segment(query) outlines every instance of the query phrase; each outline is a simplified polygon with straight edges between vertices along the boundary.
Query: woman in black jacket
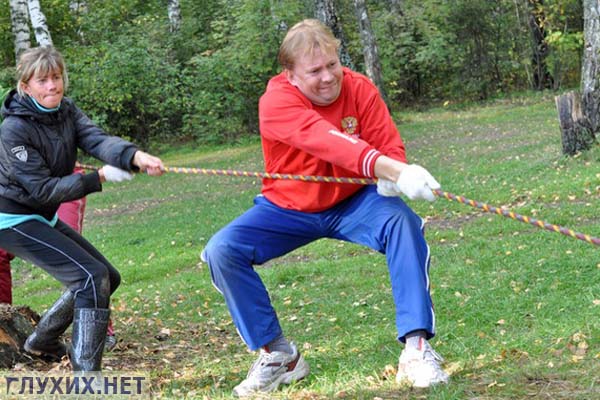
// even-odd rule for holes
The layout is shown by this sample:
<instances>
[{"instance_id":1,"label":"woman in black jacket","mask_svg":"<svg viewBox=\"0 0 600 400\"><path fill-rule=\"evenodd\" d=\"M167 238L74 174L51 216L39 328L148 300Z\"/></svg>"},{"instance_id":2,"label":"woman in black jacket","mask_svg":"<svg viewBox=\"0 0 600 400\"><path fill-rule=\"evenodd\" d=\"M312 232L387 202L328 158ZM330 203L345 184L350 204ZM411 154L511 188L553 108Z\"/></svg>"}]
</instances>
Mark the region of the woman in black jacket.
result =
<instances>
[{"instance_id":1,"label":"woman in black jacket","mask_svg":"<svg viewBox=\"0 0 600 400\"><path fill-rule=\"evenodd\" d=\"M30 353L60 357L66 354L66 348L58 339L73 321L72 346L68 355L75 371L97 371L101 369L102 353L109 316L109 299L120 283L120 274L99 251L78 233L57 218L56 211L61 203L83 197L91 193L101 191L103 182L118 182L132 178L130 171L141 171L157 176L163 173L164 167L160 159L138 149L134 144L107 134L93 123L64 93L68 83L66 67L62 56L55 48L32 48L23 53L17 66L17 88L8 95L0 111L4 119L0 128L0 247L42 268L62 283L68 289L44 315L23 347ZM73 173L79 148L107 164L97 171L86 174Z\"/></svg>"}]
</instances>

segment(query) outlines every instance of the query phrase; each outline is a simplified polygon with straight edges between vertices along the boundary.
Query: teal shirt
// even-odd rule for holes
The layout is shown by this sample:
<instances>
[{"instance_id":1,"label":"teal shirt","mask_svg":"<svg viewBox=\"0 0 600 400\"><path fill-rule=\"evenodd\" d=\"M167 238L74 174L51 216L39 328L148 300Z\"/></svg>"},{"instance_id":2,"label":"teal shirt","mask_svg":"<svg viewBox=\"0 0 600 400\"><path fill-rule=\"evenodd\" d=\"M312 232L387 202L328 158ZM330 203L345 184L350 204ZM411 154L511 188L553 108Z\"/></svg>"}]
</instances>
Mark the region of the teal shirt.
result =
<instances>
[{"instance_id":1,"label":"teal shirt","mask_svg":"<svg viewBox=\"0 0 600 400\"><path fill-rule=\"evenodd\" d=\"M39 215L35 214L30 214L26 215L22 214L16 214L0 213L0 230L10 228L27 221L32 220L36 220L54 227L58 220L58 216L56 213L50 221Z\"/></svg>"}]
</instances>

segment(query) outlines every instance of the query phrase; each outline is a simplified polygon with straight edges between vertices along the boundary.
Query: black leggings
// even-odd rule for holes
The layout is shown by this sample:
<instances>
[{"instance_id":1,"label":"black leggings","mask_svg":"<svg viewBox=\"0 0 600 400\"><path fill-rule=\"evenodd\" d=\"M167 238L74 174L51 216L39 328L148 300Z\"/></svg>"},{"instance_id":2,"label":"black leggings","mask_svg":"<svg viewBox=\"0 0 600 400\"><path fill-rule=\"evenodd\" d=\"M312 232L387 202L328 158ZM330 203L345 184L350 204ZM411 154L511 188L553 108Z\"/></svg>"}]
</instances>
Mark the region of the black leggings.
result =
<instances>
[{"instance_id":1,"label":"black leggings","mask_svg":"<svg viewBox=\"0 0 600 400\"><path fill-rule=\"evenodd\" d=\"M99 251L82 236L59 219L55 227L36 220L31 220L9 228L0 230L0 247L17 256L42 268L73 292L75 296L75 308L108 308L110 296L120 284L120 274Z\"/></svg>"}]
</instances>

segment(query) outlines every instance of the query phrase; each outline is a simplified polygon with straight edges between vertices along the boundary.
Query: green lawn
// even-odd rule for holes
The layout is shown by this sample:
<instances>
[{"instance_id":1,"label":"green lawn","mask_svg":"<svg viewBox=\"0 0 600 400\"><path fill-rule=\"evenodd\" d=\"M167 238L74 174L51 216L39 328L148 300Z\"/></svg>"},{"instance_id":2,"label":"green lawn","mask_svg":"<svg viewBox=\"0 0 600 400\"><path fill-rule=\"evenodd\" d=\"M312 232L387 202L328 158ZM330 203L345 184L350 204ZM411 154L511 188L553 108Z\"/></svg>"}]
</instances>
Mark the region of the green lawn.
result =
<instances>
[{"instance_id":1,"label":"green lawn","mask_svg":"<svg viewBox=\"0 0 600 400\"><path fill-rule=\"evenodd\" d=\"M445 357L452 381L448 386L419 391L396 386L393 379L400 347L395 341L394 311L384 257L365 248L328 239L316 242L259 268L287 335L299 345L313 372L307 379L268 398L295 399L600 399L600 259L597 246L440 198L434 203L412 202L411 206L428 221L427 235L432 251L431 283L439 334L431 343ZM104 192L90 196L83 233L122 271L123 283L112 299L119 347L105 358L105 366L120 372L143 370L151 376L153 393L159 398L228 399L232 388L242 379L256 356L246 350L232 325L222 298L211 285L208 269L198 256L211 234L247 209L260 189L259 179L169 173L157 179L139 175L130 183L106 184ZM600 149L570 159L562 158L558 122L552 95L533 95L469 108L406 112L396 116L411 161L425 166L440 182L443 190L600 237ZM239 147L173 150L163 155L166 165L256 171L263 171L259 141ZM18 261L15 265L15 304L26 304L41 312L59 295L59 286L37 269Z\"/></svg>"}]
</instances>

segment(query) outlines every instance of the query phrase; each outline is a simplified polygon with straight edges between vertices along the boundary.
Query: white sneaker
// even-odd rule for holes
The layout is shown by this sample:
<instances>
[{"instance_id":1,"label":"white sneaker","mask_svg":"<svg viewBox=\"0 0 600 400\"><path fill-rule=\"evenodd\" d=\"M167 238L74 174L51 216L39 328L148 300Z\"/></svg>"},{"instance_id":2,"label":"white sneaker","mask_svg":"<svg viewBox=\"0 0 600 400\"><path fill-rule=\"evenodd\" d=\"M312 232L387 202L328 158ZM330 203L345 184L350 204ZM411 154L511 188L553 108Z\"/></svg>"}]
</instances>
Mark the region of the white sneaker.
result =
<instances>
[{"instance_id":1,"label":"white sneaker","mask_svg":"<svg viewBox=\"0 0 600 400\"><path fill-rule=\"evenodd\" d=\"M269 353L261 349L259 357L252 366L245 380L243 381L233 389L233 395L240 397L245 397L260 392L270 392L276 390L280 384L289 384L295 381L301 380L309 374L309 366L297 349L295 345L291 343L293 354L289 354L284 352L273 352Z\"/></svg>"},{"instance_id":2,"label":"white sneaker","mask_svg":"<svg viewBox=\"0 0 600 400\"><path fill-rule=\"evenodd\" d=\"M449 375L441 368L440 364L444 362L443 358L436 352L426 340L422 339L420 342L420 349L412 348L405 348L400 355L396 383L408 382L411 386L419 388L426 388L432 385L448 383Z\"/></svg>"}]
</instances>

